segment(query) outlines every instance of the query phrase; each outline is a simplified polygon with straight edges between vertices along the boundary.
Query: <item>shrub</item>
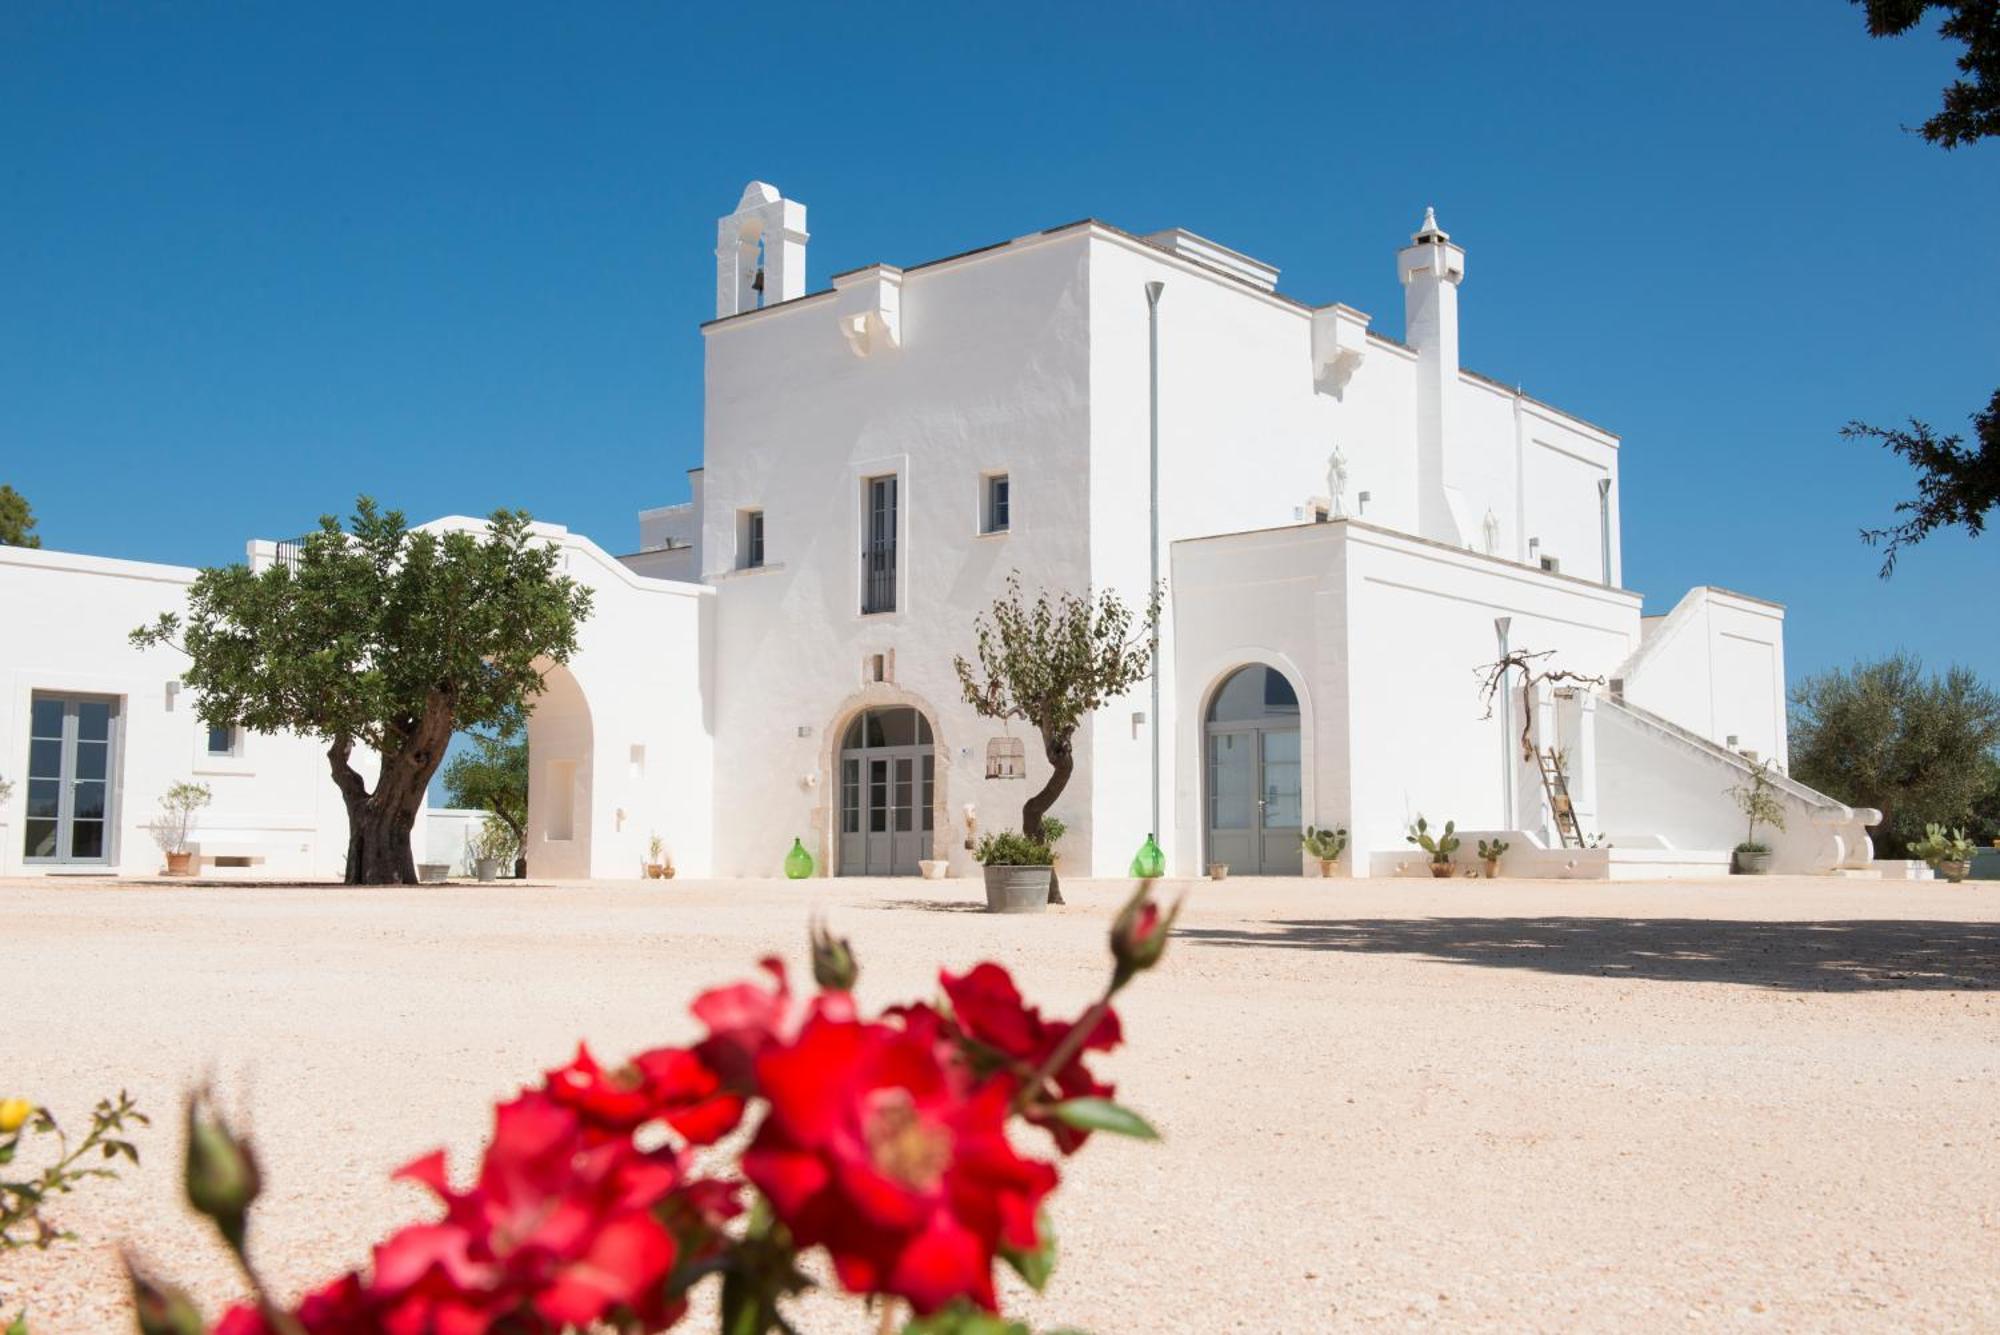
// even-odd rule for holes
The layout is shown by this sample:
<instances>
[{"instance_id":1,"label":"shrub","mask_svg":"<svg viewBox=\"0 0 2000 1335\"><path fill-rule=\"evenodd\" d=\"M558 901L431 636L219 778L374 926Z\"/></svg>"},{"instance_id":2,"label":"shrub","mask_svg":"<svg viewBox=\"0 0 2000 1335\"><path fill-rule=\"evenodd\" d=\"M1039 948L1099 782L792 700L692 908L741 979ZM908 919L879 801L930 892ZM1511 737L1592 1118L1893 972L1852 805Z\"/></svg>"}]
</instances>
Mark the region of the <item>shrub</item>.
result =
<instances>
[{"instance_id":1,"label":"shrub","mask_svg":"<svg viewBox=\"0 0 2000 1335\"><path fill-rule=\"evenodd\" d=\"M164 854L179 854L187 851L188 837L194 825L196 813L211 803L212 793L208 786L182 780L171 785L159 799L160 812L148 823L147 828Z\"/></svg>"},{"instance_id":2,"label":"shrub","mask_svg":"<svg viewBox=\"0 0 2000 1335\"><path fill-rule=\"evenodd\" d=\"M1010 829L983 836L976 851L976 860L986 866L1052 866L1053 852L1049 843L1034 839Z\"/></svg>"}]
</instances>

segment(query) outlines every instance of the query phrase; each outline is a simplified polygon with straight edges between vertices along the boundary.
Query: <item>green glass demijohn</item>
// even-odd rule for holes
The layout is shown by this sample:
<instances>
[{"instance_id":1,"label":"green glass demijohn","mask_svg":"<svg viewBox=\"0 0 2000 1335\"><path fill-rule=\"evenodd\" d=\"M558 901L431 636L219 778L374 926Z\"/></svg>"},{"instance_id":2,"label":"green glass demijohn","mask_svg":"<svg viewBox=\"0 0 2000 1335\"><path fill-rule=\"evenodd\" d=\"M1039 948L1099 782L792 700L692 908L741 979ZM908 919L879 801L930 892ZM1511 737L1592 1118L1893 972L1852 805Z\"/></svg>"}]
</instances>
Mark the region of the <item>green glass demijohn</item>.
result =
<instances>
[{"instance_id":1,"label":"green glass demijohn","mask_svg":"<svg viewBox=\"0 0 2000 1335\"><path fill-rule=\"evenodd\" d=\"M814 861L812 856L799 839L795 838L793 846L784 859L785 874L790 879L804 879L810 877L814 869Z\"/></svg>"},{"instance_id":2,"label":"green glass demijohn","mask_svg":"<svg viewBox=\"0 0 2000 1335\"><path fill-rule=\"evenodd\" d=\"M1131 862L1129 875L1142 879L1155 879L1164 875L1165 868L1164 855L1156 841L1153 833L1149 833Z\"/></svg>"}]
</instances>

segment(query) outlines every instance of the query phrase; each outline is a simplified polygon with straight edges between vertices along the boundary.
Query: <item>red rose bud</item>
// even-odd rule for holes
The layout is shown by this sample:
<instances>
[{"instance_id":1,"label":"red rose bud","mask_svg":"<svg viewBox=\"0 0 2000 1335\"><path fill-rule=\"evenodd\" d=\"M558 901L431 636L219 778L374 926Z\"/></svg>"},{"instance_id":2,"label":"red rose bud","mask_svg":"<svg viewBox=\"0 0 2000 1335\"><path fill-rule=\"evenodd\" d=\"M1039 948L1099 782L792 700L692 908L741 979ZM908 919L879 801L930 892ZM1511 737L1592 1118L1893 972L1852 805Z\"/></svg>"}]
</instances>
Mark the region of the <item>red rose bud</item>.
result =
<instances>
[{"instance_id":1,"label":"red rose bud","mask_svg":"<svg viewBox=\"0 0 2000 1335\"><path fill-rule=\"evenodd\" d=\"M213 1220L233 1250L242 1253L249 1208L260 1192L261 1182L254 1155L247 1142L238 1138L214 1110L205 1091L190 1093L186 1105L186 1135L185 1183L188 1200L195 1210Z\"/></svg>"},{"instance_id":2,"label":"red rose bud","mask_svg":"<svg viewBox=\"0 0 2000 1335\"><path fill-rule=\"evenodd\" d=\"M141 1270L128 1252L122 1257L131 1290L138 1329L142 1335L202 1335L206 1328L199 1311L186 1294L174 1286L159 1283Z\"/></svg>"},{"instance_id":3,"label":"red rose bud","mask_svg":"<svg viewBox=\"0 0 2000 1335\"><path fill-rule=\"evenodd\" d=\"M847 939L834 937L822 921L815 921L810 928L813 974L820 987L827 990L845 992L852 990L858 978L859 969Z\"/></svg>"},{"instance_id":4,"label":"red rose bud","mask_svg":"<svg viewBox=\"0 0 2000 1335\"><path fill-rule=\"evenodd\" d=\"M1110 942L1116 966L1112 990L1120 988L1134 976L1156 965L1164 952L1172 926L1180 911L1182 900L1164 914L1150 896L1150 885L1142 884L1120 911L1111 929Z\"/></svg>"}]
</instances>

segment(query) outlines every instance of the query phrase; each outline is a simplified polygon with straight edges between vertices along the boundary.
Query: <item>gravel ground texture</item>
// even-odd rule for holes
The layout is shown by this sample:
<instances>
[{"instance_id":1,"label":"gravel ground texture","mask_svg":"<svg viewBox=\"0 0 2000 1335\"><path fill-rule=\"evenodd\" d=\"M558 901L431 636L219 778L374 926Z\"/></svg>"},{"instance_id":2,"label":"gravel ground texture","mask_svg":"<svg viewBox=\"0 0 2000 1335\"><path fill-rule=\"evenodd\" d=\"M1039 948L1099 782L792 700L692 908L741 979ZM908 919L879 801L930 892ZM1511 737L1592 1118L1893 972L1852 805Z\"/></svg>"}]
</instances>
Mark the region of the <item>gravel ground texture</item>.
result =
<instances>
[{"instance_id":1,"label":"gravel ground texture","mask_svg":"<svg viewBox=\"0 0 2000 1335\"><path fill-rule=\"evenodd\" d=\"M1742 878L1706 883L1197 881L1167 959L1122 1004L1129 1045L1102 1066L1166 1137L1156 1145L1100 1137L1071 1163L1053 1205L1063 1256L1046 1296L1005 1288L1010 1314L1096 1333L1354 1329L2000 1329L2000 885ZM778 951L803 973L805 924L815 910L855 942L864 1006L933 994L936 969L992 958L1013 969L1031 999L1064 1014L1086 1003L1106 971L1105 929L1128 884L1065 882L1069 905L1038 916L985 916L974 881L682 882L374 889L0 882L0 1096L24 1095L79 1123L98 1096L128 1087L157 1120L140 1138L143 1165L51 1207L83 1241L45 1253L0 1254L0 1312L27 1306L36 1335L129 1331L115 1255L121 1242L215 1308L239 1292L219 1248L178 1204L179 1096L205 1077L251 1122L267 1181L251 1246L284 1295L365 1261L369 1243L428 1207L389 1172L441 1143L463 1167L488 1131L491 1104L588 1041L602 1057L694 1036L687 1000ZM870 1332L859 1305L815 1295L796 1307L801 1332Z\"/></svg>"}]
</instances>

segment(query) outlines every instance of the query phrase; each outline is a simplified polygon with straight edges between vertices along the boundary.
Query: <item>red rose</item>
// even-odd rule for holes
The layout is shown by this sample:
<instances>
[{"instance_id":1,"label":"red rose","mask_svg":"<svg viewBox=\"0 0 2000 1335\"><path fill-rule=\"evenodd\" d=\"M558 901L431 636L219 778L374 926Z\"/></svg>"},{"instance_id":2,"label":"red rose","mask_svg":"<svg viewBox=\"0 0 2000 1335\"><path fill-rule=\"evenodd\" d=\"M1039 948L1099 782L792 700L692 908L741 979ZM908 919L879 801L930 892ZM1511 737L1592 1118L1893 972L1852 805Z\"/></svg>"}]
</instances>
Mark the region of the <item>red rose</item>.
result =
<instances>
[{"instance_id":1,"label":"red rose","mask_svg":"<svg viewBox=\"0 0 2000 1335\"><path fill-rule=\"evenodd\" d=\"M546 1073L546 1091L552 1099L576 1113L594 1138L626 1138L639 1126L656 1119L663 1120L693 1145L709 1144L727 1134L740 1120L744 1105L743 1097L723 1090L721 1078L688 1049L663 1048L640 1054L622 1067L606 1072L582 1044L575 1059L567 1066Z\"/></svg>"},{"instance_id":2,"label":"red rose","mask_svg":"<svg viewBox=\"0 0 2000 1335\"><path fill-rule=\"evenodd\" d=\"M926 1314L962 1297L993 1310L992 1262L1001 1246L1031 1251L1037 1244L1036 1209L1058 1180L1052 1165L1019 1158L1004 1136L1012 1086L991 1080L975 1088L965 1068L942 1061L937 1045L923 1033L818 1014L808 1020L794 1044L766 1049L755 1070L770 1111L742 1162L745 1175L762 1190L801 1246L825 1246L843 1286L852 1291L897 1294Z\"/></svg>"},{"instance_id":3,"label":"red rose","mask_svg":"<svg viewBox=\"0 0 2000 1335\"><path fill-rule=\"evenodd\" d=\"M545 1094L530 1092L497 1109L495 1133L473 1189L456 1193L446 1180L442 1152L417 1160L397 1175L429 1186L446 1205L439 1223L407 1227L377 1248L368 1297L381 1315L381 1329L394 1335L480 1335L506 1320L508 1329L538 1330L588 1324L620 1306L652 1306L675 1257L675 1242L651 1211L679 1182L674 1163L641 1155L626 1141L592 1140L576 1113Z\"/></svg>"},{"instance_id":4,"label":"red rose","mask_svg":"<svg viewBox=\"0 0 2000 1335\"><path fill-rule=\"evenodd\" d=\"M1037 1008L1026 1005L1008 971L994 963L982 963L961 977L942 971L939 981L950 1002L959 1030L976 1045L972 1058L977 1066L989 1065L995 1054L1014 1063L1013 1078L1017 1085L1027 1071L1038 1069L1068 1037L1075 1023L1045 1021ZM1116 1012L1108 1009L1074 1055L1052 1076L1059 1098L1093 1097L1111 1099L1116 1087L1097 1080L1084 1064L1083 1055L1090 1051L1110 1051L1122 1041L1121 1027ZM1031 1105L1027 1117L1050 1132L1063 1154L1075 1153L1090 1134L1054 1120Z\"/></svg>"}]
</instances>

